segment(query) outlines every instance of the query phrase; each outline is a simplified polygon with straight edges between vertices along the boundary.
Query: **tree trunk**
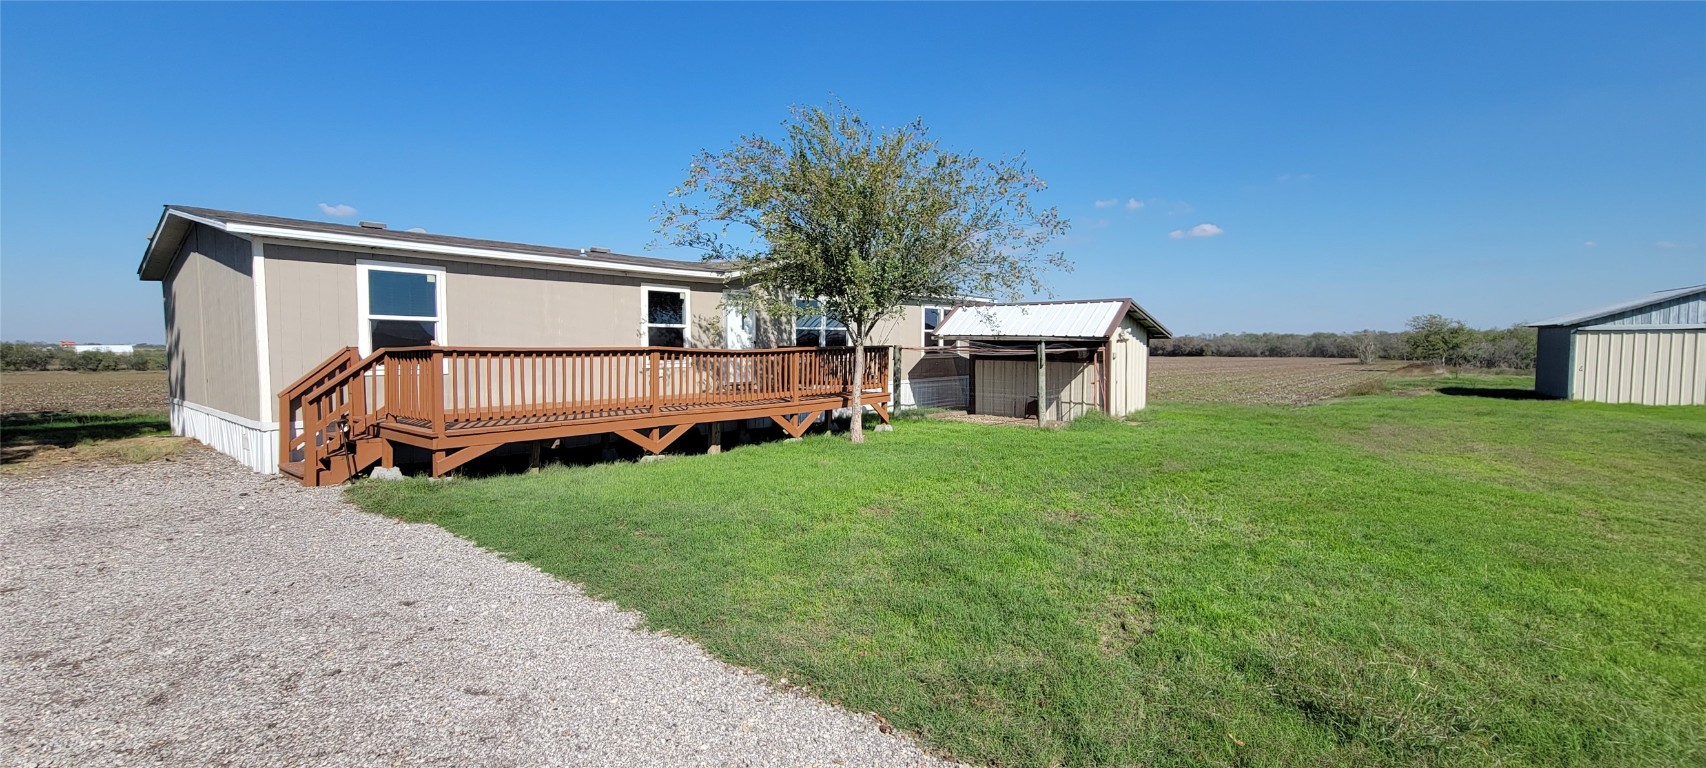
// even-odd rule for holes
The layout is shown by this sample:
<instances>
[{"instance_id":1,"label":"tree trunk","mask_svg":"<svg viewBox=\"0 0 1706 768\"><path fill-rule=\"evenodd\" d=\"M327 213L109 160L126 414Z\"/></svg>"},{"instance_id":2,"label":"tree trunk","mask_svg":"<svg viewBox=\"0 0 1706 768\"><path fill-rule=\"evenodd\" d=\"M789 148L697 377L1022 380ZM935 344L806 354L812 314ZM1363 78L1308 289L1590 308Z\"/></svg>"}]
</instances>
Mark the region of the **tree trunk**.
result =
<instances>
[{"instance_id":1,"label":"tree trunk","mask_svg":"<svg viewBox=\"0 0 1706 768\"><path fill-rule=\"evenodd\" d=\"M854 444L862 444L864 440L863 425L862 383L865 367L864 353L865 349L865 340L861 331L854 339L854 351L855 355L851 399L850 442Z\"/></svg>"}]
</instances>

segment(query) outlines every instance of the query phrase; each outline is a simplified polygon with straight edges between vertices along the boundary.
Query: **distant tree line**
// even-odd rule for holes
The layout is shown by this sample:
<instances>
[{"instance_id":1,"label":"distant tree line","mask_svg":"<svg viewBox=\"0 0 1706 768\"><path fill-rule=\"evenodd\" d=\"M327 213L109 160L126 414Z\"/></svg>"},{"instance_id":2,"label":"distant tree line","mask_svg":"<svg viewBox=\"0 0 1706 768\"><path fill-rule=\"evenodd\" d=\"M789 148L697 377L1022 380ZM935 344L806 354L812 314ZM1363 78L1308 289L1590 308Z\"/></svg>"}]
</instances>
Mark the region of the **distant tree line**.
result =
<instances>
[{"instance_id":1,"label":"distant tree line","mask_svg":"<svg viewBox=\"0 0 1706 768\"><path fill-rule=\"evenodd\" d=\"M99 351L77 352L57 345L32 342L2 342L0 346L0 371L32 371L65 370L69 371L166 370L166 349L162 346L138 345L133 353L127 354Z\"/></svg>"},{"instance_id":2,"label":"distant tree line","mask_svg":"<svg viewBox=\"0 0 1706 768\"><path fill-rule=\"evenodd\" d=\"M1300 357L1355 358L1367 363L1379 359L1424 361L1459 367L1505 369L1532 369L1535 361L1536 330L1520 326L1498 329L1473 329L1456 320L1432 314L1411 318L1405 330L1396 332L1367 330L1348 333L1319 332L1310 334L1252 333L1189 335L1153 342L1152 353L1161 356Z\"/></svg>"}]
</instances>

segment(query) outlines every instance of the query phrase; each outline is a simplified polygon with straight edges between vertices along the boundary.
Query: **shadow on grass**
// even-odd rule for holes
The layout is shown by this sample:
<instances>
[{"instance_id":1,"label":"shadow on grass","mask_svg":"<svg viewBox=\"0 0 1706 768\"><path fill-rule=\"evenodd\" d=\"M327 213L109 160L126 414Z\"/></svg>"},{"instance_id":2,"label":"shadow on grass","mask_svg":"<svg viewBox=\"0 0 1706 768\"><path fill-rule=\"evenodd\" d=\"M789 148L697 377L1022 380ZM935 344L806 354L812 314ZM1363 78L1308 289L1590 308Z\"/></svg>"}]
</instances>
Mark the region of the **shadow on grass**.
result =
<instances>
[{"instance_id":1,"label":"shadow on grass","mask_svg":"<svg viewBox=\"0 0 1706 768\"><path fill-rule=\"evenodd\" d=\"M9 460L15 452L48 446L67 448L90 442L169 434L170 426L167 416L156 413L96 413L39 412L0 415L0 444Z\"/></svg>"},{"instance_id":2,"label":"shadow on grass","mask_svg":"<svg viewBox=\"0 0 1706 768\"><path fill-rule=\"evenodd\" d=\"M1451 386L1438 388L1438 392L1445 395L1489 398L1511 400L1545 400L1550 398L1531 389L1512 388L1472 387Z\"/></svg>"}]
</instances>

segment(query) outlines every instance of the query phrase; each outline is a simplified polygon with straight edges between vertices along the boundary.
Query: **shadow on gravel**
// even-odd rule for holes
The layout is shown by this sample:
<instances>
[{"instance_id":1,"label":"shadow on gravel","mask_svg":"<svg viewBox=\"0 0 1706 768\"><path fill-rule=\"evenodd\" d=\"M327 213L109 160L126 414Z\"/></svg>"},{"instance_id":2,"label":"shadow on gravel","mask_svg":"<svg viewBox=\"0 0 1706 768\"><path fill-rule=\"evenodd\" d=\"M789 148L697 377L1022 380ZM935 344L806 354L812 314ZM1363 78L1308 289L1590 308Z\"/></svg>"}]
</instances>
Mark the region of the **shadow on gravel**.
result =
<instances>
[{"instance_id":1,"label":"shadow on gravel","mask_svg":"<svg viewBox=\"0 0 1706 768\"><path fill-rule=\"evenodd\" d=\"M1544 400L1549 398L1531 389L1458 387L1441 387L1437 391L1443 395L1489 398L1511 400Z\"/></svg>"},{"instance_id":2,"label":"shadow on gravel","mask_svg":"<svg viewBox=\"0 0 1706 768\"><path fill-rule=\"evenodd\" d=\"M0 415L0 463L9 463L27 458L39 449L48 446L67 448L91 442L170 434L170 426L166 415L155 413L97 413L37 412Z\"/></svg>"}]
</instances>

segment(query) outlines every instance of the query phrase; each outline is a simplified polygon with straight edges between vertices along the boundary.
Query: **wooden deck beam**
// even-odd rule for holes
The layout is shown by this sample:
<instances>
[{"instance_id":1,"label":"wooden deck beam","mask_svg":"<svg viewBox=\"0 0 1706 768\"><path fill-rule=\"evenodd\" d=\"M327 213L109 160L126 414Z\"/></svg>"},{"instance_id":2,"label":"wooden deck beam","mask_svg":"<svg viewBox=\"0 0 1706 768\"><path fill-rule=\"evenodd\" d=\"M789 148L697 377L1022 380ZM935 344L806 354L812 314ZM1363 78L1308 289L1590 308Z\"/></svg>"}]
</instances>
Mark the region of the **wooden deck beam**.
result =
<instances>
[{"instance_id":1,"label":"wooden deck beam","mask_svg":"<svg viewBox=\"0 0 1706 768\"><path fill-rule=\"evenodd\" d=\"M627 429L615 429L614 433L634 443L651 454L660 454L696 424L692 423L684 423L676 426L660 436L660 428L653 428L649 430L649 435L642 434L635 430Z\"/></svg>"},{"instance_id":2,"label":"wooden deck beam","mask_svg":"<svg viewBox=\"0 0 1706 768\"><path fill-rule=\"evenodd\" d=\"M439 477L475 458L483 455L499 447L505 443L492 443L490 444L467 447L452 451L434 451L432 459L432 477Z\"/></svg>"}]
</instances>

